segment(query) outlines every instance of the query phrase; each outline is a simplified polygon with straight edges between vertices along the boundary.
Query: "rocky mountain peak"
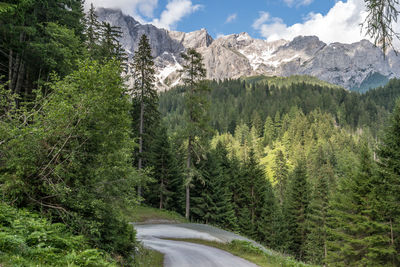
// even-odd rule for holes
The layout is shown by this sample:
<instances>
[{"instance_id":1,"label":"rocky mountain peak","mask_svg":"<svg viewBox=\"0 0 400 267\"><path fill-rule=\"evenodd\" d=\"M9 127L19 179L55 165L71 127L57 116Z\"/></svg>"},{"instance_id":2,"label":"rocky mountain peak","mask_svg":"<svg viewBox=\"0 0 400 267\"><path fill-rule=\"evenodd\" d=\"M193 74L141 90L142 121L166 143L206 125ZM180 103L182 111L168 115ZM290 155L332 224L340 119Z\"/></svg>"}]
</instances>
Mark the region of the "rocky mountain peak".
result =
<instances>
[{"instance_id":1,"label":"rocky mountain peak","mask_svg":"<svg viewBox=\"0 0 400 267\"><path fill-rule=\"evenodd\" d=\"M185 47L195 48L196 49L202 47L207 47L211 45L214 40L213 39L208 33L206 29L205 30L204 28L200 30L187 33L180 32L174 31L169 31L169 35L175 40L180 43Z\"/></svg>"},{"instance_id":2,"label":"rocky mountain peak","mask_svg":"<svg viewBox=\"0 0 400 267\"><path fill-rule=\"evenodd\" d=\"M208 79L216 79L235 78L252 75L288 76L297 74L314 76L325 81L339 85L349 89L360 88L372 77L382 77L386 79L400 76L400 58L390 51L384 58L381 50L365 39L353 44L332 43L327 45L315 36L299 36L290 41L282 40L271 42L253 38L245 32L223 36L213 40L205 28L187 33L160 29L152 25L142 25L130 16L125 15L119 10L101 8L97 10L100 20L107 21L113 25L121 27L123 34L121 41L124 48L132 55L137 48L138 41L142 34L146 34L149 38L153 54L155 58L157 86L160 90L164 90L180 83L181 79L179 71L182 67L181 53L190 48L195 48L203 55Z\"/></svg>"}]
</instances>

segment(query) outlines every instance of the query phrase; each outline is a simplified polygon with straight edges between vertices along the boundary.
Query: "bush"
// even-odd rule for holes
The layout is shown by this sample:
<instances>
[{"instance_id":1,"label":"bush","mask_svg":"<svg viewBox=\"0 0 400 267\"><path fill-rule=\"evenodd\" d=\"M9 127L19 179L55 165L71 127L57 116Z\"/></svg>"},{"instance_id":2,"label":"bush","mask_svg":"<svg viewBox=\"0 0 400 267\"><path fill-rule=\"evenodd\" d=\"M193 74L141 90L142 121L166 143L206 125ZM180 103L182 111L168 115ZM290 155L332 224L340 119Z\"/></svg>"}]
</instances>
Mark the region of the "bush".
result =
<instances>
[{"instance_id":1,"label":"bush","mask_svg":"<svg viewBox=\"0 0 400 267\"><path fill-rule=\"evenodd\" d=\"M86 239L80 235L74 235L68 231L65 225L61 224L52 224L47 220L38 216L37 214L22 210L18 210L0 201L0 263L7 265L18 266L32 266L36 265L61 266L114 266L116 265L109 255L102 250L90 248Z\"/></svg>"}]
</instances>

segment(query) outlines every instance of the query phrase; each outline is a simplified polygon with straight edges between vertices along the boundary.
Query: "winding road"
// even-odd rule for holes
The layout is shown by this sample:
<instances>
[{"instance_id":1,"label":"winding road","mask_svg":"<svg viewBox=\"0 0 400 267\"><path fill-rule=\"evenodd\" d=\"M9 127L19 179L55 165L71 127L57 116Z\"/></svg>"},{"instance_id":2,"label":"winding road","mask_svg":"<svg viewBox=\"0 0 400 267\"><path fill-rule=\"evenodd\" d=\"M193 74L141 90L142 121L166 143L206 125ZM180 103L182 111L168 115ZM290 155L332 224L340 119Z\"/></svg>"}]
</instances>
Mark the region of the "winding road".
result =
<instances>
[{"instance_id":1,"label":"winding road","mask_svg":"<svg viewBox=\"0 0 400 267\"><path fill-rule=\"evenodd\" d=\"M229 267L258 267L256 265L222 250L207 246L188 242L167 240L162 238L169 238L186 239L184 238L199 239L221 242L229 242L234 239L249 240L237 235L211 226L198 224L149 224L145 225L134 225L137 232L137 238L142 241L145 246L158 251L164 254L164 267Z\"/></svg>"}]
</instances>

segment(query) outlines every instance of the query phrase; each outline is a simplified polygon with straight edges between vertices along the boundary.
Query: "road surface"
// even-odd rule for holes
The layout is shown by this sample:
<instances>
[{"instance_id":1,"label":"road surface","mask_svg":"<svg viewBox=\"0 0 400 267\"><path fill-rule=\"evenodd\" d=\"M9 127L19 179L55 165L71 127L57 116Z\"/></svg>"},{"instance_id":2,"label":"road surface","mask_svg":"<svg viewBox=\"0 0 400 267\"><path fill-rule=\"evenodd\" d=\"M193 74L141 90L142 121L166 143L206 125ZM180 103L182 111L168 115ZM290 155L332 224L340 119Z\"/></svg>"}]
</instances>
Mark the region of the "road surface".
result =
<instances>
[{"instance_id":1,"label":"road surface","mask_svg":"<svg viewBox=\"0 0 400 267\"><path fill-rule=\"evenodd\" d=\"M234 239L244 239L244 238L229 232L205 225L195 224L150 224L146 225L134 225L137 232L137 238L142 241L145 246L158 251L164 254L164 267L229 267L258 267L256 265L222 250L207 246L188 242L167 240L161 238L169 238L186 239L184 238L199 239L221 242L228 242Z\"/></svg>"}]
</instances>

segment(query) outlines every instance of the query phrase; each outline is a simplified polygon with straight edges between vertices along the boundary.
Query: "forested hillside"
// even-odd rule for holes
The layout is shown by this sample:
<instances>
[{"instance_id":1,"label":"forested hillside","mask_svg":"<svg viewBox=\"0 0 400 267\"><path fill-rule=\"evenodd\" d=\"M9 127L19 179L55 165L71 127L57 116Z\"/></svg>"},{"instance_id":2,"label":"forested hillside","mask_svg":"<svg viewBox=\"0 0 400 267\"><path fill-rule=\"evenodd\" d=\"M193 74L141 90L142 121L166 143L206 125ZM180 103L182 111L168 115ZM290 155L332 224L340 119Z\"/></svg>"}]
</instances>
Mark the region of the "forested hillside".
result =
<instances>
[{"instance_id":1,"label":"forested hillside","mask_svg":"<svg viewBox=\"0 0 400 267\"><path fill-rule=\"evenodd\" d=\"M399 142L398 133L400 102L395 106L396 100L400 94L400 82L392 79L387 86L373 90L365 94L358 94L305 77L294 79L255 77L249 79L209 82L209 107L208 116L211 128L197 154L196 169L191 188L191 220L213 224L242 233L274 249L293 255L298 259L311 263L333 266L354 266L358 264L376 266L396 266L399 262L397 230L399 226L395 205L399 195L395 186L399 183L396 167L399 159L393 153ZM178 162L184 162L186 151L178 149L186 142L180 136L187 129L186 88L178 87L160 95L160 111L167 126L173 153L178 152L176 165L169 167L175 174L163 181L163 187L158 183L153 184L145 197L155 206L159 198L151 192L157 191L164 197L165 207L183 213L184 193L177 184L185 182L185 167ZM176 175L178 169L182 178ZM389 115L394 110L394 115Z\"/></svg>"},{"instance_id":2,"label":"forested hillside","mask_svg":"<svg viewBox=\"0 0 400 267\"><path fill-rule=\"evenodd\" d=\"M364 94L355 93L333 85L329 85L324 82L305 76L296 76L288 78L276 78L254 77L241 80L229 80L222 82L210 82L209 86L212 90L210 95L211 103L210 111L211 123L214 129L221 133L226 132L232 133L238 124L245 122L250 128L252 124L263 124L269 116L272 119L288 114L293 107L299 108L304 114L308 114L312 111L318 109L322 112L331 114L337 124L343 127L350 127L354 130L358 128L368 128L375 133L382 127L389 111L393 108L395 100L400 94L398 89L400 82L394 78L384 87L372 90ZM160 111L165 117L171 129L175 130L182 126L184 109L184 87L179 87L161 94L160 101Z\"/></svg>"}]
</instances>

